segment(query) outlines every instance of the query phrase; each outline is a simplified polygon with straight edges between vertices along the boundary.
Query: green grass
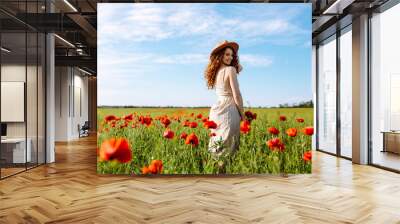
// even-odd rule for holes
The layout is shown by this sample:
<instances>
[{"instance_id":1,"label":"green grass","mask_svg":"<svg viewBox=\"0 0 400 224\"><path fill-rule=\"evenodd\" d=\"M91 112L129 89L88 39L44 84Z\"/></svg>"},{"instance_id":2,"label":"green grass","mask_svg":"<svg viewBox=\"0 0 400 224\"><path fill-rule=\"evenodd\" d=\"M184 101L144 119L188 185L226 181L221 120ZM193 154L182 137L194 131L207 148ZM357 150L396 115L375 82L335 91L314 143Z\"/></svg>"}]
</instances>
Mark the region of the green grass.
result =
<instances>
[{"instance_id":1,"label":"green grass","mask_svg":"<svg viewBox=\"0 0 400 224\"><path fill-rule=\"evenodd\" d=\"M197 114L201 113L204 118L208 116L209 108L192 109L188 108L98 108L98 130L103 130L98 133L98 147L100 148L102 142L113 137L125 137L129 142L133 157L129 163L122 164L115 161L98 161L97 173L108 174L141 174L141 168L150 164L152 160L158 159L163 161L163 174L216 174L220 173L235 174L243 174L266 173L273 174L286 173L290 174L311 173L311 163L303 160L303 152L311 150L311 136L304 135L301 130L307 126L313 126L313 108L283 108L265 109L251 108L250 111L257 113L257 119L251 123L251 131L247 134L241 134L239 151L233 156L228 155L217 158L207 151L210 131L204 128L201 121L188 115L192 113ZM125 128L111 128L109 124L103 124L104 117L111 114L120 117L134 112L138 115L148 115L153 116L153 125L147 127L141 124L132 129L131 124ZM175 138L170 140L163 137L164 127L159 121L154 119L154 117L163 115L174 116L174 115L187 116L189 120L197 121L199 125L194 129L186 127L172 119L169 127L175 134ZM272 126L280 130L279 138L286 144L284 152L271 151L265 142L275 137L268 133L267 129ZM184 144L184 140L178 138L182 132L190 133L194 132L199 138L199 147L194 147ZM295 138L287 136L286 129L291 127L298 128L298 134ZM279 120L279 115L285 115L288 119L283 122ZM296 122L295 118L304 118L304 123ZM184 121L187 117L183 117L179 120ZM110 131L104 131L107 127Z\"/></svg>"}]
</instances>

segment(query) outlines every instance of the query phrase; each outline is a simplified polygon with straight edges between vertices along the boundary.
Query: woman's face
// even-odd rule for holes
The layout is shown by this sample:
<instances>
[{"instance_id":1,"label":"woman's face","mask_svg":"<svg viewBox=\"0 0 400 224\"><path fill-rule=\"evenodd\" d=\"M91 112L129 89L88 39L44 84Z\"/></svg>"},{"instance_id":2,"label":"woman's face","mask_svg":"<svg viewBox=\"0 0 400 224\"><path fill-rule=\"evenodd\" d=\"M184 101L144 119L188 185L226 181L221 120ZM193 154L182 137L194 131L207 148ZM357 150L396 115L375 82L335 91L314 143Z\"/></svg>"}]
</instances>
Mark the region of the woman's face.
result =
<instances>
[{"instance_id":1,"label":"woman's face","mask_svg":"<svg viewBox=\"0 0 400 224\"><path fill-rule=\"evenodd\" d=\"M222 60L225 65L230 65L233 59L233 50L230 48L226 48L224 51L223 59Z\"/></svg>"}]
</instances>

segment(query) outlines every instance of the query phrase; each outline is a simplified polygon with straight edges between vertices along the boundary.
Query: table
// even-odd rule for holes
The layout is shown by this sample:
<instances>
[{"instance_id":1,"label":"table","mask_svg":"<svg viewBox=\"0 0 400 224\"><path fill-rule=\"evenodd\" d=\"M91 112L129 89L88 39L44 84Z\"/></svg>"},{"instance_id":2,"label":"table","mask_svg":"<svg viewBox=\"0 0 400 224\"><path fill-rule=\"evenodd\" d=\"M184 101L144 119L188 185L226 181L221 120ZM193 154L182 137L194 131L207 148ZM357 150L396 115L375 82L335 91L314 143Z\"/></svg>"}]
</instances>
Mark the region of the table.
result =
<instances>
[{"instance_id":1,"label":"table","mask_svg":"<svg viewBox=\"0 0 400 224\"><path fill-rule=\"evenodd\" d=\"M1 147L2 152L1 153L2 159L6 159L6 162L13 163L22 163L31 162L31 148L32 142L30 138L24 139L26 138L8 138L4 139L1 139ZM27 145L26 152L25 149L25 141L26 139L28 143Z\"/></svg>"},{"instance_id":2,"label":"table","mask_svg":"<svg viewBox=\"0 0 400 224\"><path fill-rule=\"evenodd\" d=\"M383 132L383 148L382 152L390 152L398 154L400 154L400 131L381 131L382 134Z\"/></svg>"}]
</instances>

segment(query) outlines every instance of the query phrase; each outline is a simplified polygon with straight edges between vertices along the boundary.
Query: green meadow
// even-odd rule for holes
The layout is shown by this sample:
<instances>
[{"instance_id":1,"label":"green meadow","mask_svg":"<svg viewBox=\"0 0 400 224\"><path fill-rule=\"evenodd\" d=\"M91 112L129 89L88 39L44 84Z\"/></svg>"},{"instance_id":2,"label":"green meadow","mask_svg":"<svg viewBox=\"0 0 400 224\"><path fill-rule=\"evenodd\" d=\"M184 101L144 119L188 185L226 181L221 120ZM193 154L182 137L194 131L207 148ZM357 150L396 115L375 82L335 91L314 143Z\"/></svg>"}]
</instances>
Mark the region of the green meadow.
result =
<instances>
[{"instance_id":1,"label":"green meadow","mask_svg":"<svg viewBox=\"0 0 400 224\"><path fill-rule=\"evenodd\" d=\"M103 159L98 157L97 172L103 174L118 174L141 175L144 167L149 166L153 160L162 160L162 174L282 174L292 174L311 173L311 161L303 158L304 153L311 150L311 136L303 133L303 128L313 126L313 108L244 108L257 114L257 118L251 122L249 133L241 133L239 151L233 155L229 154L219 156L215 156L207 150L209 140L210 130L204 127L202 119L197 117L200 113L202 118L208 118L209 108L106 108L98 108L98 151L102 151L102 143L113 138L122 138L128 141L131 154L131 161L122 163L114 159ZM185 140L179 137L184 132L188 134L194 133L198 139L198 145L185 144ZM274 150L268 147L267 142L274 138L279 138L285 146L283 150ZM158 118L167 117L171 122L167 128L175 134L173 138L167 138L163 136L163 132L167 129ZM140 120L139 116L145 116L153 118L150 125L143 124ZM286 132L287 128L296 128L298 134L292 138ZM196 128L187 127L182 124L187 120L198 123ZM269 127L276 127L280 133L276 136L268 132ZM105 118L110 114L122 119L106 122ZM122 118L130 114L134 115L131 121ZM278 119L282 115L287 117L285 121ZM295 118L303 118L305 122L298 122Z\"/></svg>"}]
</instances>

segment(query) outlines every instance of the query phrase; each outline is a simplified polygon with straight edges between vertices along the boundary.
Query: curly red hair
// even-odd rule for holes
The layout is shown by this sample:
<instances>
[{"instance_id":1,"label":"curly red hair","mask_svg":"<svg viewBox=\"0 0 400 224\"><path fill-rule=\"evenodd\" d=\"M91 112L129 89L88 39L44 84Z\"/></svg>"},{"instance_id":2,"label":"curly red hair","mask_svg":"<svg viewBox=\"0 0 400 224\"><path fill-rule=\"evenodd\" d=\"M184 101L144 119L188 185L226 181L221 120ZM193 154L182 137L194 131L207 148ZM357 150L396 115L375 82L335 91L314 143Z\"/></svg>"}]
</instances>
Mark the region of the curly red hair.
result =
<instances>
[{"instance_id":1,"label":"curly red hair","mask_svg":"<svg viewBox=\"0 0 400 224\"><path fill-rule=\"evenodd\" d=\"M205 70L204 75L204 76L206 80L208 89L210 89L214 88L216 80L216 75L218 71L218 70L223 62L222 61L225 51L226 48L230 48L232 50L233 54L233 58L230 65L235 67L237 72L239 72L239 60L237 55L235 51L230 47L225 47L219 51L214 54L211 55L210 58L209 62Z\"/></svg>"}]
</instances>

